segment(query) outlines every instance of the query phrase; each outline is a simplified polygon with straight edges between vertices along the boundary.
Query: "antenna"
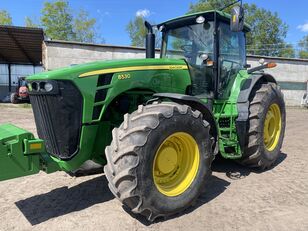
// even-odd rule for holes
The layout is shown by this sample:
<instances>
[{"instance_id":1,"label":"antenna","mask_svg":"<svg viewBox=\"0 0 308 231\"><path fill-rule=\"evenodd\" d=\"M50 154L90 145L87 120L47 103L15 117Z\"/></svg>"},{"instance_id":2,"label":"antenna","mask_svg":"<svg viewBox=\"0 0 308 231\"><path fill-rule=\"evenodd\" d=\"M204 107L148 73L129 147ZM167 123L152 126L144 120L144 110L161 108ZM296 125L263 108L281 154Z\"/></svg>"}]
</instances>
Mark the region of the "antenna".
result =
<instances>
[{"instance_id":1,"label":"antenna","mask_svg":"<svg viewBox=\"0 0 308 231\"><path fill-rule=\"evenodd\" d=\"M218 10L221 11L222 11L231 6L239 2L241 2L241 8L242 6L242 0L239 0L235 1L231 3L226 6L223 7Z\"/></svg>"}]
</instances>

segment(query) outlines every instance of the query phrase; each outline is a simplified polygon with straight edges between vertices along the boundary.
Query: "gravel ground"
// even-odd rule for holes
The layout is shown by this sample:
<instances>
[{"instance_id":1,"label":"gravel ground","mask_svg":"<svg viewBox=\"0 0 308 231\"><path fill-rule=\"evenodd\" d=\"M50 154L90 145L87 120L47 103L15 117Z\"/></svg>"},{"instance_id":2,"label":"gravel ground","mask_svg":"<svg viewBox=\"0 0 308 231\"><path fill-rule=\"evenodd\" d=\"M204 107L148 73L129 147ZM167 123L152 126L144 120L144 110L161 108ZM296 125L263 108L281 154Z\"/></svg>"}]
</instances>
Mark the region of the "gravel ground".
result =
<instances>
[{"instance_id":1,"label":"gravel ground","mask_svg":"<svg viewBox=\"0 0 308 231\"><path fill-rule=\"evenodd\" d=\"M196 206L181 214L166 220L158 220L155 224L150 224L141 217L130 214L124 211L120 204L109 191L106 180L103 174L76 178L61 172L48 175L44 173L12 180L0 182L0 230L114 230L269 230L308 230L308 110L287 108L287 129L281 157L273 168L265 172L257 172L240 166L230 161L222 160L214 162L213 175L207 187L207 191L200 197ZM0 105L0 123L13 123L32 132L36 132L31 108L11 107Z\"/></svg>"}]
</instances>

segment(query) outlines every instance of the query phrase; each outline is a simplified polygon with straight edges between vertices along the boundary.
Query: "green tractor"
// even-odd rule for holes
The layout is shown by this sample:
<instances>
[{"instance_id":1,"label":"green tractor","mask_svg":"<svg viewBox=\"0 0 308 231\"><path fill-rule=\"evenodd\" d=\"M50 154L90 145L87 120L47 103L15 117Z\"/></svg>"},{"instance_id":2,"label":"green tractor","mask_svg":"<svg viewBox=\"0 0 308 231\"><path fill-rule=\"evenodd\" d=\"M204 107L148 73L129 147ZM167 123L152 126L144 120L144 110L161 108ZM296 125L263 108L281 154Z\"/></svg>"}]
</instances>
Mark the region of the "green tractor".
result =
<instances>
[{"instance_id":1,"label":"green tractor","mask_svg":"<svg viewBox=\"0 0 308 231\"><path fill-rule=\"evenodd\" d=\"M245 35L250 29L244 22L243 8L235 6L230 15L220 11L208 11L187 15L161 23L157 27L162 34L162 42L160 58L155 58L155 39L152 26L146 22L148 32L146 39L146 59L114 61L100 61L37 74L27 78L31 102L35 118L39 140L30 133L11 124L0 125L0 181L37 173L41 170L50 173L60 170L71 173L92 162L103 166L112 193L131 211L145 216L152 221L158 217L165 217L182 211L192 205L206 186L211 173L211 165L215 155L234 160L245 166L266 169L271 167L280 154L285 128L285 106L282 94L273 76L264 73L264 69L274 67L275 63L265 63L252 69L246 64Z\"/></svg>"}]
</instances>

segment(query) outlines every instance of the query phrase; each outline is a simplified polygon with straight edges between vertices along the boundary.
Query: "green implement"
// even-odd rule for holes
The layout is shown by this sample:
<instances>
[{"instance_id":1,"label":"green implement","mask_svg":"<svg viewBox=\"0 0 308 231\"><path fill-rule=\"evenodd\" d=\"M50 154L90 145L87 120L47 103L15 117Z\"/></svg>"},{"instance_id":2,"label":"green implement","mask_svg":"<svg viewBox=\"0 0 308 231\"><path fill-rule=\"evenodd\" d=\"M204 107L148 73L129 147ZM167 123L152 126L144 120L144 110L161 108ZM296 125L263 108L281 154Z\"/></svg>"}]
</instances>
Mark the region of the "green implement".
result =
<instances>
[{"instance_id":1,"label":"green implement","mask_svg":"<svg viewBox=\"0 0 308 231\"><path fill-rule=\"evenodd\" d=\"M44 151L44 145L42 140L38 139L34 139L34 135L27 131L10 124L5 124L0 126L0 180L5 180L38 173L40 170L40 158L38 154Z\"/></svg>"},{"instance_id":2,"label":"green implement","mask_svg":"<svg viewBox=\"0 0 308 231\"><path fill-rule=\"evenodd\" d=\"M51 173L59 170L59 168L45 151L44 141L40 139L35 139L33 134L23 129L17 127L11 124L4 124L0 126L0 181L31 175L36 174L41 170L45 171L47 173Z\"/></svg>"}]
</instances>

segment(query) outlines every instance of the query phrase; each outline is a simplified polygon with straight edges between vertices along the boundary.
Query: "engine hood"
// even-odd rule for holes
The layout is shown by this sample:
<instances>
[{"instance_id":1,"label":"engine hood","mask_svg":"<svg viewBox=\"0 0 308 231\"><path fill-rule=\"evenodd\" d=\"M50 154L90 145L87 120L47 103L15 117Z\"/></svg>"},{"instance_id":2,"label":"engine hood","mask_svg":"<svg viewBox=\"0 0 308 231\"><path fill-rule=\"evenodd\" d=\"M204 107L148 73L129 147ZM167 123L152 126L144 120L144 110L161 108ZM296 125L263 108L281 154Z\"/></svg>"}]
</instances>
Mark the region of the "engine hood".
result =
<instances>
[{"instance_id":1,"label":"engine hood","mask_svg":"<svg viewBox=\"0 0 308 231\"><path fill-rule=\"evenodd\" d=\"M76 78L89 77L107 73L113 73L125 71L151 70L154 69L187 69L187 66L184 60L162 59L132 59L130 60L120 60L100 61L84 64L76 65L55 70L51 71L44 72L28 77L27 80L40 80L44 79L65 80L73 80Z\"/></svg>"}]
</instances>

